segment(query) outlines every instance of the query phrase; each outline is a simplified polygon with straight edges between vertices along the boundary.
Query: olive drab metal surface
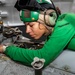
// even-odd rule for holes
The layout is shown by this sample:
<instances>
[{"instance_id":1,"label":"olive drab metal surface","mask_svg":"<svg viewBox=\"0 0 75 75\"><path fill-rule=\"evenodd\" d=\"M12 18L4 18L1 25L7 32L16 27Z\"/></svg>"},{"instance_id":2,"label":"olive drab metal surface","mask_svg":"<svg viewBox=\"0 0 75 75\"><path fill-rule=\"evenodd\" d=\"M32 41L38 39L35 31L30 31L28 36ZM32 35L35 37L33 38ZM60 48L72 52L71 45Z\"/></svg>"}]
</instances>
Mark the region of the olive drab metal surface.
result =
<instances>
[{"instance_id":1,"label":"olive drab metal surface","mask_svg":"<svg viewBox=\"0 0 75 75\"><path fill-rule=\"evenodd\" d=\"M51 64L50 62L50 66L49 64L46 68L42 69L42 75L75 75L75 52L73 51L68 50L64 50ZM6 27L7 25L7 27L10 26L19 26L24 25L20 19L19 17L19 13L14 7L14 6L16 2L16 0L0 0L0 21L4 21L0 24ZM35 70L32 68L26 66L18 62L15 62L13 61L9 58L3 54L0 54L0 75L35 75ZM55 5L59 7L62 13L67 12L74 12L75 14L75 0L53 0ZM4 34L3 36L2 35L0 32L0 43L6 43L10 42L9 43L13 41L11 37L8 38L7 35ZM30 42L29 39L26 38L21 35L20 36L22 40L21 41L21 42L26 40L26 42ZM14 30L14 32L18 32L18 34L15 35L22 34L20 33L22 32L18 30L18 31L16 29L12 29L12 33ZM2 37L4 36L5 36L9 39L5 39L4 41L1 41ZM35 47L35 45L31 45L34 47ZM15 43L16 38L14 41ZM39 46L36 47L39 48ZM23 46L22 43L21 45ZM30 44L25 44L28 45Z\"/></svg>"}]
</instances>

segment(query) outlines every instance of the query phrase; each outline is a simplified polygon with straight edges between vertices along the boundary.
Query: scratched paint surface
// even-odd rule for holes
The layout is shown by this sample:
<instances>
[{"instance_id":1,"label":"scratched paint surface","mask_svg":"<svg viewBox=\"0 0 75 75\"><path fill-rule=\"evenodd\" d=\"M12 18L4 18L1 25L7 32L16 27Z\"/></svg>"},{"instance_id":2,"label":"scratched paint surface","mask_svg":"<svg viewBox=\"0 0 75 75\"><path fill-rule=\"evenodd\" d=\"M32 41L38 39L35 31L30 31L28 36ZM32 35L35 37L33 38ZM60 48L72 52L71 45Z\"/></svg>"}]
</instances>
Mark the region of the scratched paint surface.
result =
<instances>
[{"instance_id":1,"label":"scratched paint surface","mask_svg":"<svg viewBox=\"0 0 75 75\"><path fill-rule=\"evenodd\" d=\"M17 62L12 61L12 60L3 54L0 54L0 75L35 75L35 70L34 69L21 64ZM42 71L42 75L75 75L75 74L74 74L67 72L64 70L57 68L59 69L55 68L53 67L55 66L50 65L48 66L44 69Z\"/></svg>"}]
</instances>

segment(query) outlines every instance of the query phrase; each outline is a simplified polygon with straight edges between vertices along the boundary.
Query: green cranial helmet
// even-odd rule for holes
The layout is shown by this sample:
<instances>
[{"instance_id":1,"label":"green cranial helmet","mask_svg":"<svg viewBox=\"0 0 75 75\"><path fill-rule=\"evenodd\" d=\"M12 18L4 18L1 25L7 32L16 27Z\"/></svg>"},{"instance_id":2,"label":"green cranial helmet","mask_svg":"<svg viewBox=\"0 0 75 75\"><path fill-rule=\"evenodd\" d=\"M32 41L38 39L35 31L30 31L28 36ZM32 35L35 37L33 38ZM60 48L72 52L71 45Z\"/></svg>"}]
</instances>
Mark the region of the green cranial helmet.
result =
<instances>
[{"instance_id":1,"label":"green cranial helmet","mask_svg":"<svg viewBox=\"0 0 75 75\"><path fill-rule=\"evenodd\" d=\"M23 10L21 10L20 13L20 19L24 22L30 22L37 21L39 17L39 11L32 11L25 9Z\"/></svg>"},{"instance_id":2,"label":"green cranial helmet","mask_svg":"<svg viewBox=\"0 0 75 75\"><path fill-rule=\"evenodd\" d=\"M53 3L49 0L35 0L39 3L47 3L51 4Z\"/></svg>"},{"instance_id":3,"label":"green cranial helmet","mask_svg":"<svg viewBox=\"0 0 75 75\"><path fill-rule=\"evenodd\" d=\"M52 9L55 10L55 7L53 5L51 0L30 0L30 1L35 1L31 3L31 2L29 3L29 5L26 4L26 6L25 9L20 10L20 19L21 19L21 21L23 21L23 22L33 22L33 21L37 21L39 18L40 11L45 11L47 9L48 10L48 9ZM30 10L30 8L32 9ZM35 2L36 1L36 2ZM33 7L34 7L34 8ZM36 8L36 9L35 8ZM33 10L34 9L34 10Z\"/></svg>"}]
</instances>

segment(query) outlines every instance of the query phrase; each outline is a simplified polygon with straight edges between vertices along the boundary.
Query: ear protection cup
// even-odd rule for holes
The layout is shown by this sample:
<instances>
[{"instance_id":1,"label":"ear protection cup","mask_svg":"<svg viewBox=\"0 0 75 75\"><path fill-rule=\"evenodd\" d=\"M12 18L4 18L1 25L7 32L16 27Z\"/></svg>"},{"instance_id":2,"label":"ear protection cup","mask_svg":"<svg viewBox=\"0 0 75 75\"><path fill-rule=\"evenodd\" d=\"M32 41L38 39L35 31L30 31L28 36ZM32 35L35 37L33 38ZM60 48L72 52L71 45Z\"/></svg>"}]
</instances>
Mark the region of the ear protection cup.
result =
<instances>
[{"instance_id":1,"label":"ear protection cup","mask_svg":"<svg viewBox=\"0 0 75 75\"><path fill-rule=\"evenodd\" d=\"M54 26L57 18L57 16L56 12L53 12L48 15L50 15L49 18L49 22L51 26Z\"/></svg>"},{"instance_id":2,"label":"ear protection cup","mask_svg":"<svg viewBox=\"0 0 75 75\"><path fill-rule=\"evenodd\" d=\"M50 26L54 26L58 16L55 10L51 9L47 10L47 8L44 12L44 21L46 25Z\"/></svg>"}]
</instances>

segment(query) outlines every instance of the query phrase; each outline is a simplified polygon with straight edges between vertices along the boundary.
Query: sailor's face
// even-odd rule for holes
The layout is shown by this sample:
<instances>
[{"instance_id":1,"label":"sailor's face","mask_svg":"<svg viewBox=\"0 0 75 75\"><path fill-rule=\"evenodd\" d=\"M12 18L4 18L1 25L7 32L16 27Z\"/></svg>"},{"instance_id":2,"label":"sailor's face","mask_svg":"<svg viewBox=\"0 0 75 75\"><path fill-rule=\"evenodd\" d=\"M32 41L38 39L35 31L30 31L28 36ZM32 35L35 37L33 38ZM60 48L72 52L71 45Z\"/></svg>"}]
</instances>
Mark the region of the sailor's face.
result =
<instances>
[{"instance_id":1,"label":"sailor's face","mask_svg":"<svg viewBox=\"0 0 75 75\"><path fill-rule=\"evenodd\" d=\"M38 22L27 22L25 23L26 27L26 33L28 33L32 38L37 39L41 38L46 31L46 27L42 24L41 24Z\"/></svg>"}]
</instances>

